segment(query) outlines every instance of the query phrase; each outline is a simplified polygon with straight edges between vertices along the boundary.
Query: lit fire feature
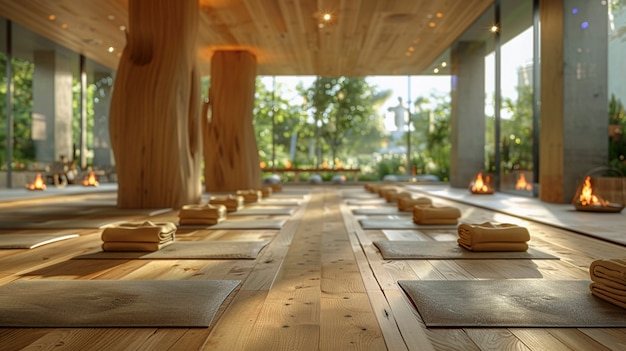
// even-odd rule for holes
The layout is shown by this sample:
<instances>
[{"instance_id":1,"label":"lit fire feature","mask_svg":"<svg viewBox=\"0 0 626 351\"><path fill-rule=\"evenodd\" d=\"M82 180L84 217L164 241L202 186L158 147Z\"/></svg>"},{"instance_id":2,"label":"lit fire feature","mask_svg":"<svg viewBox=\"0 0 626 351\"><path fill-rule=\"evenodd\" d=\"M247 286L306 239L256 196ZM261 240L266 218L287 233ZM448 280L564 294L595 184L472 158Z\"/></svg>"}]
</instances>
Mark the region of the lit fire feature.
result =
<instances>
[{"instance_id":1,"label":"lit fire feature","mask_svg":"<svg viewBox=\"0 0 626 351\"><path fill-rule=\"evenodd\" d=\"M99 184L93 171L91 171L88 177L82 181L82 184L85 186L89 186L94 187L99 185Z\"/></svg>"},{"instance_id":2,"label":"lit fire feature","mask_svg":"<svg viewBox=\"0 0 626 351\"><path fill-rule=\"evenodd\" d=\"M476 177L474 181L470 183L470 189L472 193L477 194L491 194L495 191L494 190L490 185L490 179L487 175L483 181L483 175L480 171Z\"/></svg>"},{"instance_id":3,"label":"lit fire feature","mask_svg":"<svg viewBox=\"0 0 626 351\"><path fill-rule=\"evenodd\" d=\"M528 183L527 182L523 173L520 173L520 175L516 183L515 189L518 190L522 190L531 191L532 189L532 185Z\"/></svg>"},{"instance_id":4,"label":"lit fire feature","mask_svg":"<svg viewBox=\"0 0 626 351\"><path fill-rule=\"evenodd\" d=\"M596 195L594 193L591 182L591 177L587 176L584 181L582 188L580 189L580 193L575 200L574 204L577 210L583 211L602 212L620 212L624 207L624 205L607 201Z\"/></svg>"},{"instance_id":5,"label":"lit fire feature","mask_svg":"<svg viewBox=\"0 0 626 351\"><path fill-rule=\"evenodd\" d=\"M46 186L42 178L42 174L38 173L35 178L34 182L31 183L26 185L26 188L29 190L45 190L46 188Z\"/></svg>"}]
</instances>

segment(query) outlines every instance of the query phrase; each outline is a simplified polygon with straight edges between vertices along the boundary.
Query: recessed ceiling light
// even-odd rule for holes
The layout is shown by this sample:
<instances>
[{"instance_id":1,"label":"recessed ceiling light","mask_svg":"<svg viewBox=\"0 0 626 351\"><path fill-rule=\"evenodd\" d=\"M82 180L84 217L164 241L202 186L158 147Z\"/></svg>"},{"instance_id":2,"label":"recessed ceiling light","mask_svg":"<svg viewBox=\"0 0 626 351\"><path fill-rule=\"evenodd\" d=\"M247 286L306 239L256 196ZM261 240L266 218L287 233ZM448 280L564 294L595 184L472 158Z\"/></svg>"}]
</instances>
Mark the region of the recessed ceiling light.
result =
<instances>
[{"instance_id":1,"label":"recessed ceiling light","mask_svg":"<svg viewBox=\"0 0 626 351\"><path fill-rule=\"evenodd\" d=\"M498 25L495 24L490 27L490 31L491 33L495 33L499 31L499 29Z\"/></svg>"},{"instance_id":2,"label":"recessed ceiling light","mask_svg":"<svg viewBox=\"0 0 626 351\"><path fill-rule=\"evenodd\" d=\"M329 21L333 18L332 17L330 13L324 13L322 17L323 20L328 22Z\"/></svg>"},{"instance_id":3,"label":"recessed ceiling light","mask_svg":"<svg viewBox=\"0 0 626 351\"><path fill-rule=\"evenodd\" d=\"M122 31L125 31L126 29L127 28L123 25L122 25L118 28Z\"/></svg>"},{"instance_id":4,"label":"recessed ceiling light","mask_svg":"<svg viewBox=\"0 0 626 351\"><path fill-rule=\"evenodd\" d=\"M110 20L115 20L115 16L113 15L109 15L108 18Z\"/></svg>"},{"instance_id":5,"label":"recessed ceiling light","mask_svg":"<svg viewBox=\"0 0 626 351\"><path fill-rule=\"evenodd\" d=\"M50 21L54 21L56 20L56 16L52 14L51 15L50 14L48 18Z\"/></svg>"},{"instance_id":6,"label":"recessed ceiling light","mask_svg":"<svg viewBox=\"0 0 626 351\"><path fill-rule=\"evenodd\" d=\"M439 12L437 12L435 16L437 17L435 18L441 18L443 17L443 13Z\"/></svg>"},{"instance_id":7,"label":"recessed ceiling light","mask_svg":"<svg viewBox=\"0 0 626 351\"><path fill-rule=\"evenodd\" d=\"M113 48L112 46L108 48L108 52L112 53L113 51L114 53L114 46Z\"/></svg>"},{"instance_id":8,"label":"recessed ceiling light","mask_svg":"<svg viewBox=\"0 0 626 351\"><path fill-rule=\"evenodd\" d=\"M433 72L435 73L439 73L439 69L438 68L434 68Z\"/></svg>"},{"instance_id":9,"label":"recessed ceiling light","mask_svg":"<svg viewBox=\"0 0 626 351\"><path fill-rule=\"evenodd\" d=\"M432 21L428 23L428 25L431 29L432 28L436 27L436 23Z\"/></svg>"},{"instance_id":10,"label":"recessed ceiling light","mask_svg":"<svg viewBox=\"0 0 626 351\"><path fill-rule=\"evenodd\" d=\"M67 23L63 23L61 26L62 29L67 29L68 28L68 24Z\"/></svg>"},{"instance_id":11,"label":"recessed ceiling light","mask_svg":"<svg viewBox=\"0 0 626 351\"><path fill-rule=\"evenodd\" d=\"M443 61L445 62L442 62L441 65L442 67L446 67L447 66L447 62Z\"/></svg>"}]
</instances>

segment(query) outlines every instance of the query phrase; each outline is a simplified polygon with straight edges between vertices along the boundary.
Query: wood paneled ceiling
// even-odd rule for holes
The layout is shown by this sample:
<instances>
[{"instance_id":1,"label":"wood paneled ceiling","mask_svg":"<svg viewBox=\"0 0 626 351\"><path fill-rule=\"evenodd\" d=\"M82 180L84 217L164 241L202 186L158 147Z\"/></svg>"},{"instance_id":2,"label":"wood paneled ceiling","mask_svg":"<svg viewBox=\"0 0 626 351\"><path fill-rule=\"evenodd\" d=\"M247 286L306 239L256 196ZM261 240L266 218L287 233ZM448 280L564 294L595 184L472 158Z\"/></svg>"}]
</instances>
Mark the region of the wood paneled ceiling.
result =
<instances>
[{"instance_id":1,"label":"wood paneled ceiling","mask_svg":"<svg viewBox=\"0 0 626 351\"><path fill-rule=\"evenodd\" d=\"M209 74L211 56L215 50L245 49L253 52L258 59L258 75L306 75L339 76L396 75L422 74L495 0L200 0L200 29L198 41L198 54L204 74ZM125 30L132 30L128 25L128 0L0 0L0 15L70 49L115 70L125 43ZM330 13L330 20L325 21L323 16Z\"/></svg>"}]
</instances>

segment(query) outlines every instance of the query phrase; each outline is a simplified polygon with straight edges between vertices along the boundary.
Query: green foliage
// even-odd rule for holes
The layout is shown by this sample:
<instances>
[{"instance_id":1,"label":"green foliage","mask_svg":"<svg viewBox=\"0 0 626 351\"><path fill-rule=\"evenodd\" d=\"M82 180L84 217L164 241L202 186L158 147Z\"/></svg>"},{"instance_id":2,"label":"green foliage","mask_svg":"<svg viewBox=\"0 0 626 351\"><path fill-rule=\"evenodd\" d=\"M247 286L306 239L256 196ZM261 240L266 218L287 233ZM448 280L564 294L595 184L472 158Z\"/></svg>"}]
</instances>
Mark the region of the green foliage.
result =
<instances>
[{"instance_id":1,"label":"green foliage","mask_svg":"<svg viewBox=\"0 0 626 351\"><path fill-rule=\"evenodd\" d=\"M34 69L34 64L25 60L13 57L11 61L13 87L12 91L13 99L13 138L11 141L13 149L13 168L21 168L25 165L35 160L35 147L31 135L31 118L33 107L32 80ZM0 82L0 124L2 127L0 134L0 159L2 163L3 170L6 165L7 136L6 129L7 121L6 108L7 80L3 78ZM0 53L0 63L1 73L3 77L6 69L7 59L6 55Z\"/></svg>"},{"instance_id":2,"label":"green foliage","mask_svg":"<svg viewBox=\"0 0 626 351\"><path fill-rule=\"evenodd\" d=\"M533 168L533 94L531 86L517 86L518 95L518 99L514 101L508 97L503 100L503 109L510 118L501 120L501 159L504 174L516 170L529 170Z\"/></svg>"},{"instance_id":3,"label":"green foliage","mask_svg":"<svg viewBox=\"0 0 626 351\"><path fill-rule=\"evenodd\" d=\"M626 119L624 116L624 108L621 101L612 94L609 104L609 111L608 115L610 127L609 140L609 161L608 163L610 167L620 170L622 174L626 174Z\"/></svg>"}]
</instances>

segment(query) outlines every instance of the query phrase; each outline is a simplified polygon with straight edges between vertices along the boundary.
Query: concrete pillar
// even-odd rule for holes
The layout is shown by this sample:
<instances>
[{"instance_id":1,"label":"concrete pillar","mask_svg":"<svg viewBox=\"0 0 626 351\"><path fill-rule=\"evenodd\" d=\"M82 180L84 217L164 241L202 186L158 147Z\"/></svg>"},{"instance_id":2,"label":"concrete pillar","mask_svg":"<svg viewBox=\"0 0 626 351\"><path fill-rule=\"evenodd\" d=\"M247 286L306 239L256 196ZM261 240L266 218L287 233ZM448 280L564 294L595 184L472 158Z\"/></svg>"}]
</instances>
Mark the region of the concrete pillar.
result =
<instances>
[{"instance_id":1,"label":"concrete pillar","mask_svg":"<svg viewBox=\"0 0 626 351\"><path fill-rule=\"evenodd\" d=\"M259 163L258 148L253 125L253 116L256 70L257 65L256 58L253 54L247 51L216 51L212 59L211 66L211 84L209 96L211 104L212 118L209 124L205 121L203 145L205 164L205 188L206 192L219 191L234 191L261 187L261 173Z\"/></svg>"},{"instance_id":2,"label":"concrete pillar","mask_svg":"<svg viewBox=\"0 0 626 351\"><path fill-rule=\"evenodd\" d=\"M484 81L485 73L484 59L486 54L485 43L478 41L460 42L453 46L451 54L451 71L452 75L451 98L451 138L450 183L451 187L464 188L468 186L471 180L475 178L477 172L482 171L485 167L485 85Z\"/></svg>"},{"instance_id":3,"label":"concrete pillar","mask_svg":"<svg viewBox=\"0 0 626 351\"><path fill-rule=\"evenodd\" d=\"M95 95L93 104L94 112L93 145L93 165L100 169L109 167L115 164L111 147L109 132L109 113L113 78L111 73L106 72L95 72L93 79L96 85Z\"/></svg>"},{"instance_id":4,"label":"concrete pillar","mask_svg":"<svg viewBox=\"0 0 626 351\"><path fill-rule=\"evenodd\" d=\"M600 1L574 0L542 0L540 4L541 38L541 99L539 152L540 166L539 171L540 199L547 202L560 203L567 203L571 201L582 178L592 169L607 164L608 156L608 110L607 77L608 17L606 4Z\"/></svg>"},{"instance_id":5,"label":"concrete pillar","mask_svg":"<svg viewBox=\"0 0 626 351\"><path fill-rule=\"evenodd\" d=\"M42 162L52 162L58 160L61 154L73 160L72 101L72 80L71 61L69 56L53 51L35 51L34 57L33 94L34 104L33 109L32 134L35 144L37 161Z\"/></svg>"}]
</instances>

